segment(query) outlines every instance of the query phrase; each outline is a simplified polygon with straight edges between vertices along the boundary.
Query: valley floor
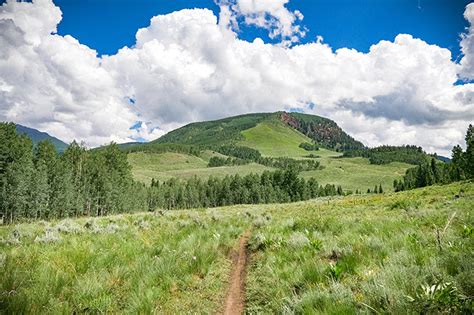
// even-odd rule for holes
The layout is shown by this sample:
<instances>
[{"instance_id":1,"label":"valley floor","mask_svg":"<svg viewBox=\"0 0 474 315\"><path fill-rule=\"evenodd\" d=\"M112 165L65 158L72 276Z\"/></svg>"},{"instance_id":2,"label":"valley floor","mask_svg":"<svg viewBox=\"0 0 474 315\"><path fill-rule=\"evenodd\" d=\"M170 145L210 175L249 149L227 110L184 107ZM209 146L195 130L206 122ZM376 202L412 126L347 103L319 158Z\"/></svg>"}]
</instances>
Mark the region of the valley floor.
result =
<instances>
[{"instance_id":1,"label":"valley floor","mask_svg":"<svg viewBox=\"0 0 474 315\"><path fill-rule=\"evenodd\" d=\"M319 313L323 314L378 313L471 313L473 309L474 283L474 183L463 182L442 186L435 186L404 192L317 199L293 204L243 205L211 209L155 212L94 218L82 218L48 222L25 223L0 227L0 313L117 313L214 313L223 311L233 266L233 256L243 233L250 231L247 243L248 262L246 266L243 307L246 313Z\"/></svg>"}]
</instances>

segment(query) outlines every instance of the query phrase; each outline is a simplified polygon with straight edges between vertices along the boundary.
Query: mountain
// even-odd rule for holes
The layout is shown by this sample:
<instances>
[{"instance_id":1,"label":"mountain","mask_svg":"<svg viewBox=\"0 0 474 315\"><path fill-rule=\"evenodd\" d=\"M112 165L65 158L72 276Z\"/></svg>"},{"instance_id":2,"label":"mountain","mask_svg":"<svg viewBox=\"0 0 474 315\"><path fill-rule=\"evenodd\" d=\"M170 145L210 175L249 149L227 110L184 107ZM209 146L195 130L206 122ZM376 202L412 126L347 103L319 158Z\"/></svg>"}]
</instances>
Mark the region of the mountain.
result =
<instances>
[{"instance_id":1,"label":"mountain","mask_svg":"<svg viewBox=\"0 0 474 315\"><path fill-rule=\"evenodd\" d=\"M39 130L27 127L22 125L16 124L16 129L19 134L25 134L31 138L33 142L34 146L35 145L39 142L44 140L48 140L52 142L56 148L58 152L62 153L68 146L65 142L62 141L57 138L52 136L47 133L39 131Z\"/></svg>"},{"instance_id":2,"label":"mountain","mask_svg":"<svg viewBox=\"0 0 474 315\"><path fill-rule=\"evenodd\" d=\"M415 165L395 160L382 165L372 164L368 157L363 156L343 157L343 152L359 151L364 152L369 149L350 136L332 120L319 116L297 113L276 112L248 114L210 121L192 123L172 131L158 139L148 143L128 143L120 147L127 152L134 178L146 184L150 184L152 180L187 179L196 177L203 180L213 177L222 177L229 175L261 174L267 170L271 171L291 164L302 169L300 177L308 179L314 177L322 185L341 185L344 191L366 191L382 185L385 190L391 190L395 179L399 180L406 170Z\"/></svg>"},{"instance_id":3,"label":"mountain","mask_svg":"<svg viewBox=\"0 0 474 315\"><path fill-rule=\"evenodd\" d=\"M260 113L241 115L218 120L203 122L192 123L170 132L151 143L162 144L168 143L205 146L219 146L225 144L235 143L245 140L245 136L241 133L256 127L261 124L277 126L281 129L294 129L290 133L295 131L308 138L300 140L312 141L325 148L339 151L365 148L362 143L354 139L346 133L332 120L318 116L298 113L274 112L276 113Z\"/></svg>"}]
</instances>

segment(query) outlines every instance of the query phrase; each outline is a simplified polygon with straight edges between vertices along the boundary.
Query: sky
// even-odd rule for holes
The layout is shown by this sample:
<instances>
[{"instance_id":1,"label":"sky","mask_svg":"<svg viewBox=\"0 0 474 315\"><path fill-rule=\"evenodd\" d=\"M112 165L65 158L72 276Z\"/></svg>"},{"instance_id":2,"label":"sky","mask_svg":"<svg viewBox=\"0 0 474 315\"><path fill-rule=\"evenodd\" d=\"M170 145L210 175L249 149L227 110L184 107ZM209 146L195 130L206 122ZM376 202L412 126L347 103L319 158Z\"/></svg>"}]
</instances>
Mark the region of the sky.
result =
<instances>
[{"instance_id":1,"label":"sky","mask_svg":"<svg viewBox=\"0 0 474 315\"><path fill-rule=\"evenodd\" d=\"M119 142L152 140L175 128L191 122L214 119L251 112L269 112L281 110L295 110L331 118L350 134L368 146L413 144L422 146L427 151L449 156L452 146L462 142L468 125L474 121L474 49L474 5L465 0L338 0L133 0L36 0L31 2L1 1L0 14L0 120L12 121L45 131L65 141L81 140L91 147L114 141Z\"/></svg>"}]
</instances>

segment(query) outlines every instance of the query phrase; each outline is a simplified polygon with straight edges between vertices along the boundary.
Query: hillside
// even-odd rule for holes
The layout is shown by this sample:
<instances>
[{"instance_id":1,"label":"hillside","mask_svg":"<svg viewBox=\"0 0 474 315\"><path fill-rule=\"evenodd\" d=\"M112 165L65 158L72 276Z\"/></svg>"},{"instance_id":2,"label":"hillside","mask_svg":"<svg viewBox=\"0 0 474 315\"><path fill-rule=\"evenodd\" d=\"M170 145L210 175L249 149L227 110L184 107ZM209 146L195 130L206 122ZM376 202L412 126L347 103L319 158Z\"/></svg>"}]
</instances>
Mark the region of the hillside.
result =
<instances>
[{"instance_id":1,"label":"hillside","mask_svg":"<svg viewBox=\"0 0 474 315\"><path fill-rule=\"evenodd\" d=\"M0 227L0 309L7 314L42 313L222 313L236 263L235 258L242 234L246 239L248 264L243 266L245 283L241 292L245 296L244 313L349 314L361 313L418 314L423 313L468 314L472 311L474 252L472 239L474 192L473 183L461 182L448 185L428 187L405 192L319 199L291 204L249 205L193 210L160 211L117 215L95 218L78 218L47 222L25 223Z\"/></svg>"},{"instance_id":2,"label":"hillside","mask_svg":"<svg viewBox=\"0 0 474 315\"><path fill-rule=\"evenodd\" d=\"M245 135L251 129L262 123L278 125L280 129L287 127L291 129L299 131L301 135L306 135L305 140L311 139L320 145L327 148L336 150L355 149L360 149L364 147L361 143L355 140L347 134L333 121L319 116L296 113L277 112L273 113L260 113L241 115L213 121L201 122L192 123L172 131L151 143L169 143L193 145L208 146L214 147L230 143L235 143L247 139ZM272 139L285 141L286 134L284 138Z\"/></svg>"},{"instance_id":3,"label":"hillside","mask_svg":"<svg viewBox=\"0 0 474 315\"><path fill-rule=\"evenodd\" d=\"M241 132L256 126L257 124L265 119L270 119L276 114L259 113L255 114L248 114L212 121L192 123L172 131L150 143L169 143L195 145L208 146L217 146L242 139L241 138Z\"/></svg>"},{"instance_id":4,"label":"hillside","mask_svg":"<svg viewBox=\"0 0 474 315\"><path fill-rule=\"evenodd\" d=\"M51 136L47 133L31 128L17 124L16 125L16 129L19 134L25 134L29 136L32 140L34 145L41 141L47 140L51 141L56 148L58 152L62 152L69 146L64 142L55 137Z\"/></svg>"},{"instance_id":5,"label":"hillside","mask_svg":"<svg viewBox=\"0 0 474 315\"><path fill-rule=\"evenodd\" d=\"M122 148L129 153L128 157L135 179L149 184L153 178L161 181L173 178L188 179L194 176L205 179L211 176L220 177L227 175L261 173L265 170L274 170L272 166L258 164L254 161L240 165L226 165L218 167L208 167L210 158L216 156L222 159L234 158L216 152L224 145L233 145L257 150L265 158L287 158L314 161L322 165L319 169L304 171L299 175L307 179L313 177L321 184L341 185L345 191L367 191L377 185L382 185L384 189L391 190L393 181L400 178L412 164L394 162L382 166L370 164L368 158L340 158L342 154L335 150L350 147L359 148L363 145L348 135L331 120L317 116L297 113L275 112L277 113L250 114L207 122L193 123L173 131L151 143L143 144L130 144ZM318 150L308 151L300 147L302 143L316 143ZM306 135L302 132L305 127ZM314 138L321 140L315 142Z\"/></svg>"}]
</instances>

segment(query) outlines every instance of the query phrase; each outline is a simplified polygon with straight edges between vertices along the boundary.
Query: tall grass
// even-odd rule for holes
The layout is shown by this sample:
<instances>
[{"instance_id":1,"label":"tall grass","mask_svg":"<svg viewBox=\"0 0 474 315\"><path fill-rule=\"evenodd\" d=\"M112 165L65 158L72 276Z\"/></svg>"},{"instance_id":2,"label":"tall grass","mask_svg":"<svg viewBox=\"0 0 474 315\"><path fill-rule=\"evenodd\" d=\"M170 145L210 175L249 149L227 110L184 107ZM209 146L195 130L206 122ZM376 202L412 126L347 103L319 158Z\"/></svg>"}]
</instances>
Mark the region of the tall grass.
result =
<instances>
[{"instance_id":1,"label":"tall grass","mask_svg":"<svg viewBox=\"0 0 474 315\"><path fill-rule=\"evenodd\" d=\"M391 194L383 196L345 198L327 203L312 203L266 209L274 220L256 230L250 244L253 256L248 274L247 313L349 314L354 313L469 313L473 312L474 280L474 243L472 234L474 201L474 191L472 183L435 187L399 194ZM463 197L458 199L453 197L461 191L465 191Z\"/></svg>"},{"instance_id":2,"label":"tall grass","mask_svg":"<svg viewBox=\"0 0 474 315\"><path fill-rule=\"evenodd\" d=\"M456 183L445 186L436 186L399 193L326 198L291 204L257 205L243 205L213 209L132 214L95 218L29 223L0 227L0 313L214 313L221 310L231 268L229 253L243 231L253 228L249 244L251 258L246 281L246 312L270 314L437 313L472 313L474 290L474 183Z\"/></svg>"},{"instance_id":3,"label":"tall grass","mask_svg":"<svg viewBox=\"0 0 474 315\"><path fill-rule=\"evenodd\" d=\"M79 312L100 313L108 312L149 313L155 312L166 313L199 311L205 313L211 312L219 308L222 300L230 267L228 252L250 221L243 217L238 220L233 216L223 215L216 219L210 211L177 211L163 216L148 214L115 216L99 219L83 219L38 224L23 224L16 227L2 228L0 283L0 311L7 313L75 313ZM14 243L5 241L16 234L18 242Z\"/></svg>"}]
</instances>

